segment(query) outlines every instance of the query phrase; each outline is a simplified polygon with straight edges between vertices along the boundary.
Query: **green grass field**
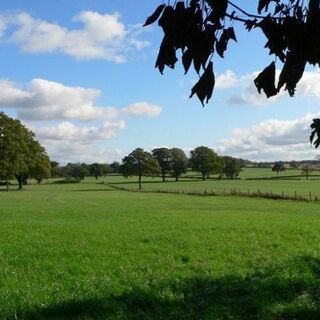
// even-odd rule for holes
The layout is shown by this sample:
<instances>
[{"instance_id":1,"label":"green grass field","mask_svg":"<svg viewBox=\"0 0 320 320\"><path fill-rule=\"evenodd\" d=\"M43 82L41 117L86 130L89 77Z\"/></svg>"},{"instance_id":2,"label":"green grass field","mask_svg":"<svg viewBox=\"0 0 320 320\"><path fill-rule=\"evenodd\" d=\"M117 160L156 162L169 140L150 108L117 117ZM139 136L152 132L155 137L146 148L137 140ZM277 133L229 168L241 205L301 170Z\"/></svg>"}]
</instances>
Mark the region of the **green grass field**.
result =
<instances>
[{"instance_id":1,"label":"green grass field","mask_svg":"<svg viewBox=\"0 0 320 320\"><path fill-rule=\"evenodd\" d=\"M199 319L320 319L320 206L316 203L243 198L239 197L202 197L183 195L136 193L115 190L105 184L98 184L90 180L74 185L31 185L21 192L0 192L0 319ZM121 182L121 177L107 177L112 182Z\"/></svg>"},{"instance_id":2,"label":"green grass field","mask_svg":"<svg viewBox=\"0 0 320 320\"><path fill-rule=\"evenodd\" d=\"M269 193L292 196L296 194L303 197L309 198L311 192L312 197L317 196L320 200L320 177L316 171L308 180L303 176L299 170L289 170L280 174L278 179L276 174L269 169L246 168L240 175L240 179L233 180L221 179L223 180L213 179L202 181L197 173L189 173L185 176L181 178L179 182L175 182L172 178L168 177L166 184L159 178L143 177L143 189L147 191L173 191L196 192L205 192L203 191L222 193L229 193L233 190L240 191L246 193L255 193L259 191L262 193ZM120 176L110 176L97 180L119 187L131 190L137 190L137 178L133 177L126 179ZM86 181L94 181L92 178Z\"/></svg>"}]
</instances>

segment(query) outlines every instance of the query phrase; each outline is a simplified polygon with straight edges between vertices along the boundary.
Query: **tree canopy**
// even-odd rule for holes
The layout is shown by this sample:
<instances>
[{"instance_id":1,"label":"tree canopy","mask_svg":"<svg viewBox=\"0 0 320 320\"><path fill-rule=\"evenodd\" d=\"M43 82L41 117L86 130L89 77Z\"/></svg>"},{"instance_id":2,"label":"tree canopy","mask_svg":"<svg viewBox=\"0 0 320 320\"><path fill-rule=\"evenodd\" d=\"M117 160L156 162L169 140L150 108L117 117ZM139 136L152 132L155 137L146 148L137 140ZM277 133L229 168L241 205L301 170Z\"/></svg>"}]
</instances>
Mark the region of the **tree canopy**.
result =
<instances>
[{"instance_id":1,"label":"tree canopy","mask_svg":"<svg viewBox=\"0 0 320 320\"><path fill-rule=\"evenodd\" d=\"M170 172L172 170L173 164L173 159L171 151L167 148L157 148L153 150L152 151L153 157L158 161L160 168L162 177L162 181L165 182L165 178L166 174Z\"/></svg>"},{"instance_id":2,"label":"tree canopy","mask_svg":"<svg viewBox=\"0 0 320 320\"><path fill-rule=\"evenodd\" d=\"M200 146L191 151L191 153L190 162L194 171L198 171L202 174L202 178L204 181L209 174L213 174L222 173L222 171L224 167L224 163L223 159L218 156L213 150L207 147L201 146Z\"/></svg>"},{"instance_id":3,"label":"tree canopy","mask_svg":"<svg viewBox=\"0 0 320 320\"><path fill-rule=\"evenodd\" d=\"M171 149L170 149L172 157L172 176L175 177L176 182L182 174L187 172L187 169L188 159L185 154L184 151L178 148L173 148Z\"/></svg>"},{"instance_id":4,"label":"tree canopy","mask_svg":"<svg viewBox=\"0 0 320 320\"><path fill-rule=\"evenodd\" d=\"M23 126L19 120L13 119L1 112L0 115L0 178L5 180L8 184L9 179L14 177L17 179L20 190L29 177L33 177L39 181L49 176L51 168L49 158L45 150L35 138L34 133Z\"/></svg>"},{"instance_id":5,"label":"tree canopy","mask_svg":"<svg viewBox=\"0 0 320 320\"><path fill-rule=\"evenodd\" d=\"M260 29L266 38L265 48L269 50L269 54L273 56L270 60L270 64L264 68L254 81L256 87L259 93L264 92L267 98L277 95L283 87L291 97L295 94L296 87L303 75L307 64L320 66L320 0L303 1L299 0L257 0L257 12L249 13L232 1L224 0L184 0L172 2L168 1L157 7L153 14L146 19L145 26L149 25L157 21L164 33L155 66L162 74L166 66L173 69L178 61L177 53L180 49L182 56L182 64L186 74L192 66L199 75L199 79L192 89L190 97L196 95L203 105L211 99L215 85L214 60L218 54L222 59L226 53L230 41L237 41L236 30L234 26L235 21L243 24L249 32L256 28ZM320 120L316 118L312 124L313 130L309 140L317 149L320 144ZM276 83L276 61L280 61L282 68L279 78Z\"/></svg>"},{"instance_id":6,"label":"tree canopy","mask_svg":"<svg viewBox=\"0 0 320 320\"><path fill-rule=\"evenodd\" d=\"M141 148L138 148L133 151L127 156L123 158L122 163L120 170L123 175L127 177L132 176L138 176L138 180L139 188L140 190L142 187L142 175L155 175L160 173L160 168L157 160L153 157L151 153L145 151Z\"/></svg>"}]
</instances>

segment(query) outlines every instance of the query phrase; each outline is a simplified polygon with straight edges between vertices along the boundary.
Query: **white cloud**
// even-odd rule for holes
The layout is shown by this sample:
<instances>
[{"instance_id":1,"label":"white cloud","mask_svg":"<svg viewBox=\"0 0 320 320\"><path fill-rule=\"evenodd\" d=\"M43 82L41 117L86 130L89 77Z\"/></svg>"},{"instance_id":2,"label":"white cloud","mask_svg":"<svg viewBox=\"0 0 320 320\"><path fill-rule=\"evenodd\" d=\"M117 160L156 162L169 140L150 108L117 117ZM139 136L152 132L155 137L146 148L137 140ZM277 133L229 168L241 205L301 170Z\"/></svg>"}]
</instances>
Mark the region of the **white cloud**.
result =
<instances>
[{"instance_id":1,"label":"white cloud","mask_svg":"<svg viewBox=\"0 0 320 320\"><path fill-rule=\"evenodd\" d=\"M101 145L88 144L84 144L80 142L58 141L44 141L44 145L49 154L51 159L57 161L62 164L65 164L69 162L76 163L74 162L96 163L110 163L114 161L121 161L125 154L122 150L116 149L111 149L105 146Z\"/></svg>"},{"instance_id":2,"label":"white cloud","mask_svg":"<svg viewBox=\"0 0 320 320\"><path fill-rule=\"evenodd\" d=\"M87 127L87 126L81 127L74 124L70 122L63 122L55 126L35 128L34 130L38 138L43 141L49 140L66 141L76 141L84 143L91 143L96 142L102 140L107 140L115 137L118 131L125 128L125 122L121 120L119 121L112 121L114 122L107 121L103 122L100 127L94 126Z\"/></svg>"},{"instance_id":3,"label":"white cloud","mask_svg":"<svg viewBox=\"0 0 320 320\"><path fill-rule=\"evenodd\" d=\"M274 119L264 121L246 129L235 129L232 133L232 139L219 141L217 150L223 154L236 156L254 160L278 160L307 159L314 158L318 152L308 144L310 133L310 125L313 119L320 116L320 114L307 114L299 119L282 121Z\"/></svg>"},{"instance_id":4,"label":"white cloud","mask_svg":"<svg viewBox=\"0 0 320 320\"><path fill-rule=\"evenodd\" d=\"M5 80L0 80L0 106L7 108L16 108L19 119L30 120L93 120L101 117L105 119L115 118L118 114L117 109L109 107L98 107L94 104L96 99L100 96L101 92L95 89L88 89L80 87L69 87L59 83L41 79L33 79L25 88L21 88L12 82Z\"/></svg>"},{"instance_id":5,"label":"white cloud","mask_svg":"<svg viewBox=\"0 0 320 320\"><path fill-rule=\"evenodd\" d=\"M121 115L155 117L161 113L162 109L158 106L145 102L135 103L125 108L121 109L110 107L96 106L95 101L101 94L101 90L87 88L66 86L60 83L55 82L42 79L33 79L25 88L21 88L13 82L6 80L0 80L0 106L6 108L12 108L16 109L20 119L27 120L74 120L87 121L99 119L103 120L108 119L113 119Z\"/></svg>"},{"instance_id":6,"label":"white cloud","mask_svg":"<svg viewBox=\"0 0 320 320\"><path fill-rule=\"evenodd\" d=\"M233 88L239 85L239 80L236 75L233 71L228 69L224 73L220 74L216 77L215 88L215 89L219 90L220 89L226 89Z\"/></svg>"},{"instance_id":7,"label":"white cloud","mask_svg":"<svg viewBox=\"0 0 320 320\"><path fill-rule=\"evenodd\" d=\"M288 94L284 89L276 96L267 99L264 93L259 94L254 84L254 80L259 73L258 71L249 74L237 75L231 70L226 70L225 72L219 75L216 80L216 89L223 90L232 89L231 93L226 100L227 104L241 106L241 105L252 106L262 106L274 103L285 97L288 97ZM320 70L316 69L315 71L306 71L297 86L296 96L307 96L320 99ZM281 70L276 70L276 79L278 79Z\"/></svg>"},{"instance_id":8,"label":"white cloud","mask_svg":"<svg viewBox=\"0 0 320 320\"><path fill-rule=\"evenodd\" d=\"M63 53L78 59L103 59L120 63L126 61L126 55L129 49L142 49L150 45L149 41L140 40L134 27L127 27L121 20L119 13L109 14L103 14L92 11L85 11L76 15L73 19L74 22L82 24L82 27L69 29L58 24L35 18L25 12L0 17L0 35L6 35L11 41L20 45L22 50L29 53L52 53L54 52ZM13 33L5 32L8 26L13 27Z\"/></svg>"},{"instance_id":9,"label":"white cloud","mask_svg":"<svg viewBox=\"0 0 320 320\"><path fill-rule=\"evenodd\" d=\"M159 106L151 104L144 102L140 102L132 104L131 105L123 109L122 112L124 115L131 116L142 116L155 117L159 116L162 110Z\"/></svg>"}]
</instances>

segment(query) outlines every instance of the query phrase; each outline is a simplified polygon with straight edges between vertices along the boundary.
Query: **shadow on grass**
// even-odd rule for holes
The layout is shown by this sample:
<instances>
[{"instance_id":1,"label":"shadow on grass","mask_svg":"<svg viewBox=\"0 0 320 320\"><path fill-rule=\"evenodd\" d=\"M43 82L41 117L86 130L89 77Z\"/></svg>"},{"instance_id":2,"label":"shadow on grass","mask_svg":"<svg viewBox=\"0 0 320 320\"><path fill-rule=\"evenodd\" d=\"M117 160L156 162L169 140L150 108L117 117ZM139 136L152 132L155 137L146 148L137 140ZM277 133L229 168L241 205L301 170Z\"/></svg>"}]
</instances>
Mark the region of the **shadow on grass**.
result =
<instances>
[{"instance_id":1,"label":"shadow on grass","mask_svg":"<svg viewBox=\"0 0 320 320\"><path fill-rule=\"evenodd\" d=\"M157 184L176 183L188 183L201 182L204 180L200 179L194 179L190 180L184 179L182 179L178 181L177 182L173 180L169 180L164 182L159 180L151 181L153 180L148 180L146 181L142 180L142 185L149 184ZM111 185L121 185L134 184L138 184L138 181L132 180L131 181L119 182L110 182ZM210 180L205 180L208 181Z\"/></svg>"},{"instance_id":2,"label":"shadow on grass","mask_svg":"<svg viewBox=\"0 0 320 320\"><path fill-rule=\"evenodd\" d=\"M320 319L320 260L308 257L295 260L295 264L283 268L270 270L266 272L257 272L246 277L228 276L216 279L197 277L185 279L166 284L157 289L144 290L136 288L117 296L108 296L104 298L89 298L81 300L71 300L41 308L35 307L19 315L18 319L34 320L39 319L134 319L180 319L241 319L245 320L254 319L282 319L313 320ZM289 271L293 271L292 275Z\"/></svg>"},{"instance_id":3,"label":"shadow on grass","mask_svg":"<svg viewBox=\"0 0 320 320\"><path fill-rule=\"evenodd\" d=\"M110 189L112 188L106 189L108 188L102 189L104 188L99 188L95 189L94 188L90 189L80 189L70 190L68 191L75 192L112 192L110 191L114 192L118 190L115 189Z\"/></svg>"}]
</instances>

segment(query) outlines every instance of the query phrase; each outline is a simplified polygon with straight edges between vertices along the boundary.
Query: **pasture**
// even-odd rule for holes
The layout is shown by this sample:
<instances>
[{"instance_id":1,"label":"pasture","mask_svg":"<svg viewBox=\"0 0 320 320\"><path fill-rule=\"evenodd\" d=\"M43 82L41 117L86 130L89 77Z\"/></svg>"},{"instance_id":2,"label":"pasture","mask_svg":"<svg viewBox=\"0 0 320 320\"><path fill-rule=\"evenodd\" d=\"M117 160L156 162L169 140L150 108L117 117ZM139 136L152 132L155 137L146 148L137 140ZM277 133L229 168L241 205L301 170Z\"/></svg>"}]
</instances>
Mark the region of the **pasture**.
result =
<instances>
[{"instance_id":1,"label":"pasture","mask_svg":"<svg viewBox=\"0 0 320 320\"><path fill-rule=\"evenodd\" d=\"M270 193L278 195L285 195L292 196L297 195L308 199L311 193L312 198L316 197L320 200L320 176L317 171L312 173L308 180L302 175L300 170L288 170L279 174L279 176L270 169L246 168L241 173L239 179L231 180L223 179L219 180L216 175L205 181L202 181L200 175L194 172L184 175L179 182L175 182L173 178L168 177L164 184L159 177L143 177L143 189L146 191L167 191L194 192L202 192L230 193L234 191L246 193L256 193L259 191L262 193ZM131 177L126 179L120 176L111 176L98 180L118 187L133 190L137 190L137 177Z\"/></svg>"},{"instance_id":2,"label":"pasture","mask_svg":"<svg viewBox=\"0 0 320 320\"><path fill-rule=\"evenodd\" d=\"M289 201L278 201L237 197L200 197L196 196L129 192L116 190L107 184L88 179L80 184L68 185L30 185L20 192L0 192L0 319L244 319L320 319L320 232L320 204ZM121 183L132 183L120 177L106 177L104 182ZM213 180L204 183L217 183Z\"/></svg>"}]
</instances>

